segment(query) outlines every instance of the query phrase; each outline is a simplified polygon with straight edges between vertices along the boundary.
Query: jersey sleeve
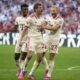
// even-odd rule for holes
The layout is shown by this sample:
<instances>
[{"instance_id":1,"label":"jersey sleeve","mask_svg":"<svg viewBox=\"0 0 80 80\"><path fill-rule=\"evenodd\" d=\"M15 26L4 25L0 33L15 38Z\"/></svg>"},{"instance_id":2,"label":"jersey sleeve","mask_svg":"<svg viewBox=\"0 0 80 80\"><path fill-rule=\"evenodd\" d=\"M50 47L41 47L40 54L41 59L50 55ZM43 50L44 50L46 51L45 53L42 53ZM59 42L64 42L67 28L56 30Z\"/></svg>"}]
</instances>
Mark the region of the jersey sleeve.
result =
<instances>
[{"instance_id":1,"label":"jersey sleeve","mask_svg":"<svg viewBox=\"0 0 80 80\"><path fill-rule=\"evenodd\" d=\"M64 20L65 19L61 18L58 20L58 24L61 26L65 25L64 24Z\"/></svg>"}]
</instances>

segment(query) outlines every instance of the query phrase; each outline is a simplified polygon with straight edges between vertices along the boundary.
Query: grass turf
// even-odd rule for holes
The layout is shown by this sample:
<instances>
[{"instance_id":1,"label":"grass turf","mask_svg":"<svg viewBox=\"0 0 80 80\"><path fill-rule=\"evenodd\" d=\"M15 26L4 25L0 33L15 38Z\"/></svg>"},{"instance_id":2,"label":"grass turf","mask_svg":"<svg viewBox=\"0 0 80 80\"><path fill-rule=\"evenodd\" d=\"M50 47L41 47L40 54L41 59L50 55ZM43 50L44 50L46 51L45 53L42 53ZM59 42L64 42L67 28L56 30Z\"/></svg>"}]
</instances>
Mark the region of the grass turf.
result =
<instances>
[{"instance_id":1,"label":"grass turf","mask_svg":"<svg viewBox=\"0 0 80 80\"><path fill-rule=\"evenodd\" d=\"M80 54L80 48L71 48L62 47L59 49L59 53L56 57L55 64L54 72L53 70L52 76L52 80L80 80ZM17 67L15 65L14 58L13 60L14 56L14 46L10 45L11 46L6 45L2 46L4 45L0 45L0 80L18 80L15 75L17 71ZM38 80L42 80L42 77L44 73L45 68L43 64L41 64L35 73L35 75L37 79ZM27 70L28 68L28 72L29 72L33 64L34 58L35 60L35 56L33 53L33 56L30 62L29 63ZM76 67L71 70L68 70L68 68L71 68L69 67ZM50 54L46 54L47 59L48 59L48 55ZM79 66L79 67L78 67L75 66ZM26 80L28 80L27 78Z\"/></svg>"}]
</instances>

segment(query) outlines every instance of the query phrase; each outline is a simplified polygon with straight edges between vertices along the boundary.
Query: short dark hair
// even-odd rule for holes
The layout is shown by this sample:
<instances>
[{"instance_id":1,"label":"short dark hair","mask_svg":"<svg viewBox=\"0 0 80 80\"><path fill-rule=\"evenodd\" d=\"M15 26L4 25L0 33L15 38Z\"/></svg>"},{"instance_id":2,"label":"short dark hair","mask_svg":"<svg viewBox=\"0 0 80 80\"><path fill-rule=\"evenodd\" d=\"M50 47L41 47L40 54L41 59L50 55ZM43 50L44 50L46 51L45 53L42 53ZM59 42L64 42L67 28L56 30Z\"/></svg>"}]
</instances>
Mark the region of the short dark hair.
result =
<instances>
[{"instance_id":1,"label":"short dark hair","mask_svg":"<svg viewBox=\"0 0 80 80\"><path fill-rule=\"evenodd\" d=\"M43 4L39 3L36 3L34 6L34 12L36 8L37 10L38 6L40 6Z\"/></svg>"},{"instance_id":2,"label":"short dark hair","mask_svg":"<svg viewBox=\"0 0 80 80\"><path fill-rule=\"evenodd\" d=\"M26 4L22 4L21 6L21 10L23 7L27 7L28 9L28 5Z\"/></svg>"}]
</instances>

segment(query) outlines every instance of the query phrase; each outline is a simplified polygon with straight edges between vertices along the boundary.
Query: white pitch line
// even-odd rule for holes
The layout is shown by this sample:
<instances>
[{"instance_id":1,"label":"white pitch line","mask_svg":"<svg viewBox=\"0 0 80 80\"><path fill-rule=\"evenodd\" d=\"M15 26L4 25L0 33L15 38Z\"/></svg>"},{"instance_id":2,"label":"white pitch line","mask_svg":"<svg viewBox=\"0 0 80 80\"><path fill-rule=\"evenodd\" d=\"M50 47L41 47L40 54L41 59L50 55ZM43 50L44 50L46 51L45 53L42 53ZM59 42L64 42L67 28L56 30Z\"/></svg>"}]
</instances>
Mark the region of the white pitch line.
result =
<instances>
[{"instance_id":1,"label":"white pitch line","mask_svg":"<svg viewBox=\"0 0 80 80\"><path fill-rule=\"evenodd\" d=\"M80 69L75 69L78 68L80 67L80 66L76 66L74 67L70 67L65 69L61 68L56 68L53 70L58 71L69 71L67 70L75 71L79 71ZM10 72L17 71L17 69L0 69L1 72L9 71ZM38 69L38 71L45 71L42 69Z\"/></svg>"},{"instance_id":2,"label":"white pitch line","mask_svg":"<svg viewBox=\"0 0 80 80\"><path fill-rule=\"evenodd\" d=\"M70 67L66 69L68 70L73 70L77 68L80 68L80 66L73 66L75 67Z\"/></svg>"}]
</instances>

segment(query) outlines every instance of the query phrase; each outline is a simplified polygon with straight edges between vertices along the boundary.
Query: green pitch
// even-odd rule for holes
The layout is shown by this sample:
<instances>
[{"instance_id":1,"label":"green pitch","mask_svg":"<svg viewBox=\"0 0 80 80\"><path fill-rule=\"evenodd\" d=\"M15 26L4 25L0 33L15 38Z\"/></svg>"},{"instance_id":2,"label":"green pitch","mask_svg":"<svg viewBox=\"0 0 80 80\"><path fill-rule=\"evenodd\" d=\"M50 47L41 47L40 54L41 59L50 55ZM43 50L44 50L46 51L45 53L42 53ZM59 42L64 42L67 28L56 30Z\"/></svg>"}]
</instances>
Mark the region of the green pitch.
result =
<instances>
[{"instance_id":1,"label":"green pitch","mask_svg":"<svg viewBox=\"0 0 80 80\"><path fill-rule=\"evenodd\" d=\"M59 55L56 56L55 66L54 71L52 74L52 80L80 80L80 48L67 48L63 47L59 49ZM14 46L8 46L4 45L6 46L0 46L0 80L18 80L15 75L17 71L17 69L15 65L15 63L13 59L14 55ZM42 75L43 77L45 67L44 67L42 63L36 72L35 71L35 75L37 79L38 80L42 80ZM28 72L29 72L32 66L33 62L35 58L35 56L33 53L33 57L29 63L27 70L28 68ZM48 59L48 54L46 56Z\"/></svg>"}]
</instances>

